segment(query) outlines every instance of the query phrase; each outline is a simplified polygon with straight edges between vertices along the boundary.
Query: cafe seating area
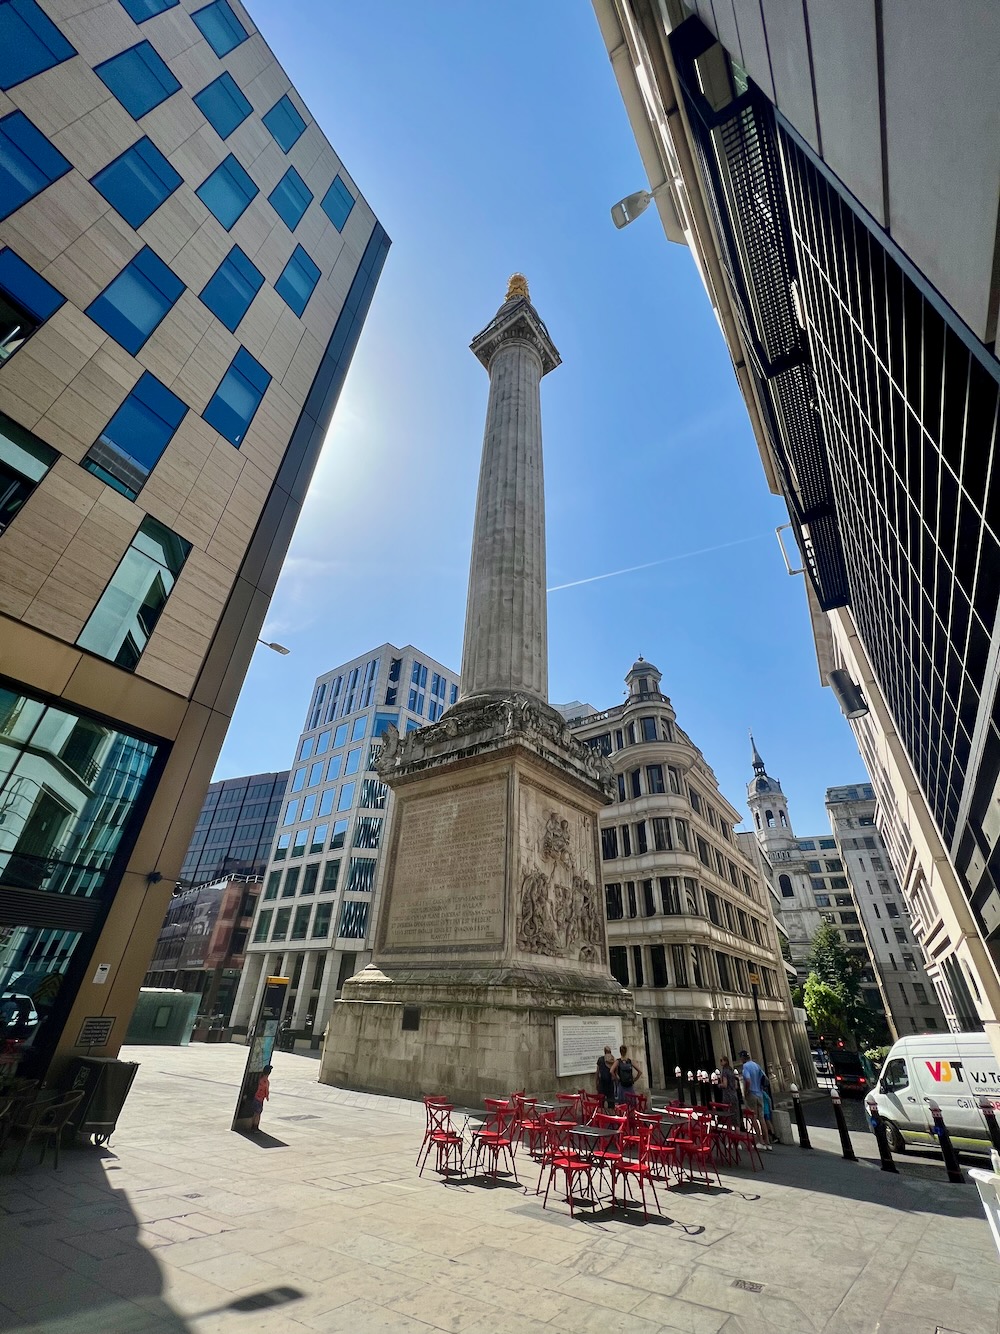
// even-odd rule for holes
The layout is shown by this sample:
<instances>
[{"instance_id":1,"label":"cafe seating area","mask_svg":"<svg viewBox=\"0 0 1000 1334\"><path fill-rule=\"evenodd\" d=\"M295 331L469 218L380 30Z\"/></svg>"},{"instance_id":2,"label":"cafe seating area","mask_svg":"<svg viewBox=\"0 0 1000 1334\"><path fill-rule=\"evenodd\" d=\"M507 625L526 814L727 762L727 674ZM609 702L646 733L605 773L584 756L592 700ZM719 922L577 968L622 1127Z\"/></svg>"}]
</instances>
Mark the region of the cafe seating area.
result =
<instances>
[{"instance_id":1,"label":"cafe seating area","mask_svg":"<svg viewBox=\"0 0 1000 1334\"><path fill-rule=\"evenodd\" d=\"M696 1184L722 1187L718 1167L764 1169L753 1128L734 1115L730 1104L712 1102L695 1107L676 1101L653 1107L645 1095L632 1094L612 1111L605 1110L603 1097L581 1089L574 1093L558 1093L551 1102L518 1091L503 1099L485 1098L483 1110L458 1108L442 1096L424 1096L425 1130L416 1163L421 1177L429 1167L446 1181L488 1185L509 1184L541 1198L542 1208L562 1202L574 1218L580 1209L618 1211L641 1208L644 1222L649 1220L651 1209L663 1216L658 1192Z\"/></svg>"}]
</instances>

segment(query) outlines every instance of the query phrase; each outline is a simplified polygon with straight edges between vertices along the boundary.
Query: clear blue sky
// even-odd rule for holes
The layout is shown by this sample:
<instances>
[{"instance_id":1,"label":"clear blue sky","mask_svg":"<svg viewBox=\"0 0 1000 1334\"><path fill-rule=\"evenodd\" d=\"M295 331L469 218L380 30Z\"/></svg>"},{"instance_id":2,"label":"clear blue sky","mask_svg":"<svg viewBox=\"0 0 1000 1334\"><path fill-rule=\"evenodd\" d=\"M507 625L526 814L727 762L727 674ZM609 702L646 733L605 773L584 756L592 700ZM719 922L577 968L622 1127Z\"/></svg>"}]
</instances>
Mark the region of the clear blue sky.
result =
<instances>
[{"instance_id":1,"label":"clear blue sky","mask_svg":"<svg viewBox=\"0 0 1000 1334\"><path fill-rule=\"evenodd\" d=\"M578 697L602 709L621 701L624 673L639 652L658 665L682 726L703 750L728 798L744 810L751 725L770 772L783 781L797 832L825 831L824 788L866 777L849 729L818 677L801 579L786 575L773 529L786 518L782 501L770 496L726 349L688 250L668 243L652 210L620 234L608 219L611 203L647 183L593 13L585 0L507 0L502 4L250 0L251 14L394 241L264 631L293 650L285 659L258 648L215 777L288 767L315 676L381 642L412 643L458 670L472 524L488 379L467 345L501 304L510 272L522 270L564 361L542 384L548 529L550 699L557 704ZM555 591L554 586L661 560L664 564Z\"/></svg>"}]
</instances>

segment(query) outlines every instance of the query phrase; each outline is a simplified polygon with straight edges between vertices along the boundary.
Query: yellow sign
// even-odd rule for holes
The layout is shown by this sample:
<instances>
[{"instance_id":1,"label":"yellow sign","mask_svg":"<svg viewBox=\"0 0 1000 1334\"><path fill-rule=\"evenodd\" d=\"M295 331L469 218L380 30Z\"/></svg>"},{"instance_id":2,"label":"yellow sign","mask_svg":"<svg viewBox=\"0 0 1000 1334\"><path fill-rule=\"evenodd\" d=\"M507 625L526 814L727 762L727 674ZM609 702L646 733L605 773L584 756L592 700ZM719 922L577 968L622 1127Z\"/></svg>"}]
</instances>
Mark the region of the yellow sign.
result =
<instances>
[{"instance_id":1,"label":"yellow sign","mask_svg":"<svg viewBox=\"0 0 1000 1334\"><path fill-rule=\"evenodd\" d=\"M761 979L759 974L754 971L750 971L748 975L750 986L760 986Z\"/></svg>"},{"instance_id":2,"label":"yellow sign","mask_svg":"<svg viewBox=\"0 0 1000 1334\"><path fill-rule=\"evenodd\" d=\"M290 978L278 976L267 976L267 985L273 984L290 983Z\"/></svg>"}]
</instances>

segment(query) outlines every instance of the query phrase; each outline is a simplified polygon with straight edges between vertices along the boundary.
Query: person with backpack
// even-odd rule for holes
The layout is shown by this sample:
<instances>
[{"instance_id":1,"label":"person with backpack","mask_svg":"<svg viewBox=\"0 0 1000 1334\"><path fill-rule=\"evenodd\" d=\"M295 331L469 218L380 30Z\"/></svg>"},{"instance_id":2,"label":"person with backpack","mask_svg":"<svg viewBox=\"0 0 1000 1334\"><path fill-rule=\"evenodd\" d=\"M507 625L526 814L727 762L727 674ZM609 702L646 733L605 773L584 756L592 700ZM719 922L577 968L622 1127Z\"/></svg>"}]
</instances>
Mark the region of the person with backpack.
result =
<instances>
[{"instance_id":1,"label":"person with backpack","mask_svg":"<svg viewBox=\"0 0 1000 1334\"><path fill-rule=\"evenodd\" d=\"M642 1072L639 1066L629 1058L627 1045L620 1045L620 1055L612 1067L612 1077L615 1083L616 1100L623 1103L630 1102L635 1098L634 1085L637 1079L642 1077Z\"/></svg>"},{"instance_id":2,"label":"person with backpack","mask_svg":"<svg viewBox=\"0 0 1000 1334\"><path fill-rule=\"evenodd\" d=\"M613 1111L615 1104L615 1085L612 1075L614 1061L611 1048L606 1046L602 1054L597 1058L596 1077L596 1091L603 1097L605 1110Z\"/></svg>"}]
</instances>

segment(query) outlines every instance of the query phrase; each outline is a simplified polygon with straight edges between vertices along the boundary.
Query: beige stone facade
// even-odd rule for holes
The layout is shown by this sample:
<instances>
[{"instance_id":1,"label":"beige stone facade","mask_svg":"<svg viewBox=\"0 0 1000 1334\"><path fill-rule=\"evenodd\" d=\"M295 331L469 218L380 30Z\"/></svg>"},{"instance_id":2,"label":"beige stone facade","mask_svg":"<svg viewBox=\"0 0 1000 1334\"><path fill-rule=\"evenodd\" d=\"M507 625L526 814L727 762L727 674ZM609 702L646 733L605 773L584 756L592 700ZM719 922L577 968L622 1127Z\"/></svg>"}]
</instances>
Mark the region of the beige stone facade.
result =
<instances>
[{"instance_id":1,"label":"beige stone facade","mask_svg":"<svg viewBox=\"0 0 1000 1334\"><path fill-rule=\"evenodd\" d=\"M48 1001L35 1065L68 1060L85 1017L112 1020L94 1055L118 1050L389 243L368 205L239 1L127 7L114 0L88 7L42 0L37 20L59 30L51 45L69 54L51 68L27 73L0 95L0 135L18 135L40 164L19 207L0 200L0 295L23 315L37 279L55 310L28 320L29 336L0 362L1 464L13 470L18 505L0 531L0 676L7 691L143 737L156 749L143 781L127 794L135 809L99 865L80 859L102 795L85 784L115 781L111 769L85 773L71 838L67 815L24 810L18 875L11 870L18 849L0 840L0 883L20 892L0 896L7 929L0 955L4 981L19 975ZM87 909L53 911L51 864L71 855L91 875ZM144 301L160 302L133 264L139 256L183 289L150 328ZM127 62L138 48L163 85L161 101L143 111ZM175 570L146 573L144 535L152 530L178 555ZM138 397L140 381L177 409L170 433ZM116 475L91 465L112 436ZM68 934L50 956L43 936L57 928ZM30 476L14 464L26 448L38 465ZM0 746L30 744L7 728Z\"/></svg>"}]
</instances>

